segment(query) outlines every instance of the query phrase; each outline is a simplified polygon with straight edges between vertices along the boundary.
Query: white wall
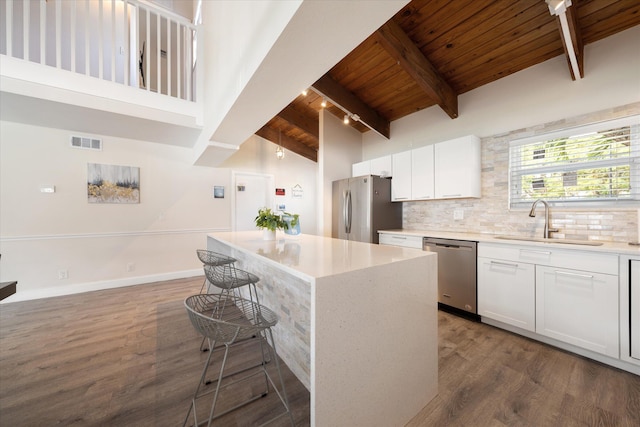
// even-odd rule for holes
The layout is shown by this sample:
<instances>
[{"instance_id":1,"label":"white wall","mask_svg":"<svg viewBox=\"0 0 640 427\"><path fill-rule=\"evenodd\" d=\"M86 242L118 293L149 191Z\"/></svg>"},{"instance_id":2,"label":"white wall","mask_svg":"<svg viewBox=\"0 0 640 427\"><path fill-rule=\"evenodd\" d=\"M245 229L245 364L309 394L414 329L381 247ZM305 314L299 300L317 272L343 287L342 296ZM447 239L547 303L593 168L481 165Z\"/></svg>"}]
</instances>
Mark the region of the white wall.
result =
<instances>
[{"instance_id":1,"label":"white wall","mask_svg":"<svg viewBox=\"0 0 640 427\"><path fill-rule=\"evenodd\" d=\"M361 160L362 146L362 137L360 132L351 127L346 125L339 119L324 109L320 113L320 147L318 155L320 172L318 197L319 235L331 236L332 224L332 183L336 180L351 177L351 164Z\"/></svg>"},{"instance_id":2,"label":"white wall","mask_svg":"<svg viewBox=\"0 0 640 427\"><path fill-rule=\"evenodd\" d=\"M18 294L4 301L45 296L201 274L201 267L194 250L205 246L207 232L230 229L230 199L213 199L213 185L230 186L231 172L227 170L192 166L190 149L142 141L103 136L103 152L69 148L70 131L38 127L2 121L0 127L0 223L1 281L18 280ZM140 167L141 204L122 205L108 204L88 204L87 199L87 163L99 163ZM40 185L55 185L57 191L52 194L40 193ZM68 279L57 279L60 270L68 270ZM128 264L133 264L132 271L127 271Z\"/></svg>"},{"instance_id":3,"label":"white wall","mask_svg":"<svg viewBox=\"0 0 640 427\"><path fill-rule=\"evenodd\" d=\"M238 171L266 174L274 175L275 188L285 188L285 196L273 196L276 204L285 204L287 212L300 214L301 232L307 234L318 234L317 192L318 164L312 161L285 149L285 156L282 160L278 160L275 155L276 145L260 137L254 135L247 142L243 143L238 151L223 163L222 167ZM299 184L303 191L302 198L293 198L292 188ZM232 187L229 191L235 191Z\"/></svg>"},{"instance_id":4,"label":"white wall","mask_svg":"<svg viewBox=\"0 0 640 427\"><path fill-rule=\"evenodd\" d=\"M640 38L640 28L638 26L585 47L585 79L573 82L564 56L560 56L459 96L459 117L451 120L437 105L395 121L391 125L391 139L387 140L370 131L363 135L363 159L369 159L470 134L485 137L606 109L631 103L640 100L640 50L637 45Z\"/></svg>"}]
</instances>

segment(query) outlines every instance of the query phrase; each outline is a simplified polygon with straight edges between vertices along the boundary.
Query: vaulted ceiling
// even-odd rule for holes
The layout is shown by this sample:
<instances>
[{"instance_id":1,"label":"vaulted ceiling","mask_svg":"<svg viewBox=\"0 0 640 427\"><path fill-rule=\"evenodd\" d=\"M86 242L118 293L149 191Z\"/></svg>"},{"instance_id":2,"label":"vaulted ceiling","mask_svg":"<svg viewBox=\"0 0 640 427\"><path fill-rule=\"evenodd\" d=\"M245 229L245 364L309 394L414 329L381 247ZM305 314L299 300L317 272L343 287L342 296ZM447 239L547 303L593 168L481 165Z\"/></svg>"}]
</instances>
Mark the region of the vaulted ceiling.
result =
<instances>
[{"instance_id":1,"label":"vaulted ceiling","mask_svg":"<svg viewBox=\"0 0 640 427\"><path fill-rule=\"evenodd\" d=\"M566 10L567 26L571 39L565 44L559 16L552 15L545 0L413 0L313 84L306 95L300 95L259 130L256 134L316 162L319 142L319 112L323 107L342 120L346 111L352 115L349 125L361 132L373 131L389 139L391 122L420 110L437 105L453 120L458 116L458 96L481 86L560 55L567 56L567 84L576 79L568 54L574 50L578 72L584 77L584 46L640 24L640 2L636 0L574 0ZM321 105L324 99L327 103L326 108ZM549 0L553 4L561 0Z\"/></svg>"}]
</instances>

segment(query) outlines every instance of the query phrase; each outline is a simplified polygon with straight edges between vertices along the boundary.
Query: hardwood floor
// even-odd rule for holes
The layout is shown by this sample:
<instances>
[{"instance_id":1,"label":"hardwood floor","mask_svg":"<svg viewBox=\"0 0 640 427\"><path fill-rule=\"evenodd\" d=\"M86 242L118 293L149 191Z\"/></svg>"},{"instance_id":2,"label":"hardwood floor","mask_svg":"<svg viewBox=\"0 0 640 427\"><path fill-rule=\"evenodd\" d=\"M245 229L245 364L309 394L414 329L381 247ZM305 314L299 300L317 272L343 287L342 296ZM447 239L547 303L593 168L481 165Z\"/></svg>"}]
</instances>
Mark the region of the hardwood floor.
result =
<instances>
[{"instance_id":1,"label":"hardwood floor","mask_svg":"<svg viewBox=\"0 0 640 427\"><path fill-rule=\"evenodd\" d=\"M185 297L199 292L203 278L192 278L53 298L0 305L0 426L177 426L182 424L207 355L198 351L201 339L190 324L183 303ZM439 394L407 426L640 426L640 377L609 367L498 329L439 311ZM282 407L272 392L269 396L223 418L216 425L246 427L280 412ZM309 425L309 393L287 368L283 367L288 396L297 426ZM238 352L230 360L241 365L247 362L251 352ZM246 388L241 386L225 390L224 398L240 396ZM288 425L285 419L273 425Z\"/></svg>"},{"instance_id":2,"label":"hardwood floor","mask_svg":"<svg viewBox=\"0 0 640 427\"><path fill-rule=\"evenodd\" d=\"M439 394L406 426L640 426L640 377L490 326L470 321L439 311Z\"/></svg>"},{"instance_id":3,"label":"hardwood floor","mask_svg":"<svg viewBox=\"0 0 640 427\"><path fill-rule=\"evenodd\" d=\"M186 297L199 292L203 278L164 282L11 304L0 305L0 426L180 426L185 418L207 354L199 351L201 338L190 323L183 302ZM260 419L268 419L284 410L276 395L271 393L247 407L222 418L214 425L235 426L253 425ZM287 368L281 364L289 399L297 426L309 425L309 393ZM237 397L243 393L244 388L232 386L220 393L223 406L225 397ZM246 353L230 355L229 363L244 364L248 361ZM208 417L209 404L200 401L199 421ZM210 372L214 378L218 372L214 366ZM249 388L259 390L259 384L250 384ZM273 425L289 425L285 417L282 422Z\"/></svg>"}]
</instances>

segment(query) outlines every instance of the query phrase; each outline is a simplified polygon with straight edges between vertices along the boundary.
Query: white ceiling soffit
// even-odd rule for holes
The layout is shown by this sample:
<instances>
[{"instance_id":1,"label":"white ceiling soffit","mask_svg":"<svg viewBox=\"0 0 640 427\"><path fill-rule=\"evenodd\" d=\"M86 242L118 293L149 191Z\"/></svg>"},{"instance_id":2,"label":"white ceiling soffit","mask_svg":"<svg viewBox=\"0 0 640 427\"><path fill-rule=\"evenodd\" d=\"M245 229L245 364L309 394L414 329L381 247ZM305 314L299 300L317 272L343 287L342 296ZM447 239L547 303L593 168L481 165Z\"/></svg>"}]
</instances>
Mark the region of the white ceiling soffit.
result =
<instances>
[{"instance_id":1,"label":"white ceiling soffit","mask_svg":"<svg viewBox=\"0 0 640 427\"><path fill-rule=\"evenodd\" d=\"M331 1L320 1L304 0L279 37L237 98L209 139L238 147L287 105L306 88L327 72L345 56L407 4L409 0ZM217 166L228 157L218 159L205 153L210 149L219 150L220 146L209 144L197 154L195 164L203 164L202 158L214 159L214 163L208 163L209 166Z\"/></svg>"},{"instance_id":2,"label":"white ceiling soffit","mask_svg":"<svg viewBox=\"0 0 640 427\"><path fill-rule=\"evenodd\" d=\"M0 100L0 111L2 111L2 119L7 121L94 134L106 135L129 139L135 139L191 148L201 131L200 129L134 117L128 115L109 112L66 103L31 97L3 91Z\"/></svg>"}]
</instances>

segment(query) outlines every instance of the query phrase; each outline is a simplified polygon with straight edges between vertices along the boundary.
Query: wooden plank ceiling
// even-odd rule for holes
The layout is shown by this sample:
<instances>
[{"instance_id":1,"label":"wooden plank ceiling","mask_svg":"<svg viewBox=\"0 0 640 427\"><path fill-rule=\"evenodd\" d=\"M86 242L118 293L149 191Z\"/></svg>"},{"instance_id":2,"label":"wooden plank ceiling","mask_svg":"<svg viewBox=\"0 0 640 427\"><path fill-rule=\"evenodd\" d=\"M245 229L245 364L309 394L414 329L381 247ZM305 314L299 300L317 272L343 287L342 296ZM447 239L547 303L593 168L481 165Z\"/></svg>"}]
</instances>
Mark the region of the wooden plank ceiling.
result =
<instances>
[{"instance_id":1,"label":"wooden plank ceiling","mask_svg":"<svg viewBox=\"0 0 640 427\"><path fill-rule=\"evenodd\" d=\"M458 116L457 96L464 93L560 55L567 55L567 85L575 80L564 43L559 18L552 15L545 0L413 0L310 87L308 94L299 96L255 134L316 162L319 139L319 112L323 107L342 120L346 111L354 115L349 124L361 132L372 130L389 139L391 122L420 110L437 105L453 120ZM580 72L584 78L583 46L640 24L640 0L573 0L566 13ZM326 108L321 105L324 98L327 102Z\"/></svg>"}]
</instances>

